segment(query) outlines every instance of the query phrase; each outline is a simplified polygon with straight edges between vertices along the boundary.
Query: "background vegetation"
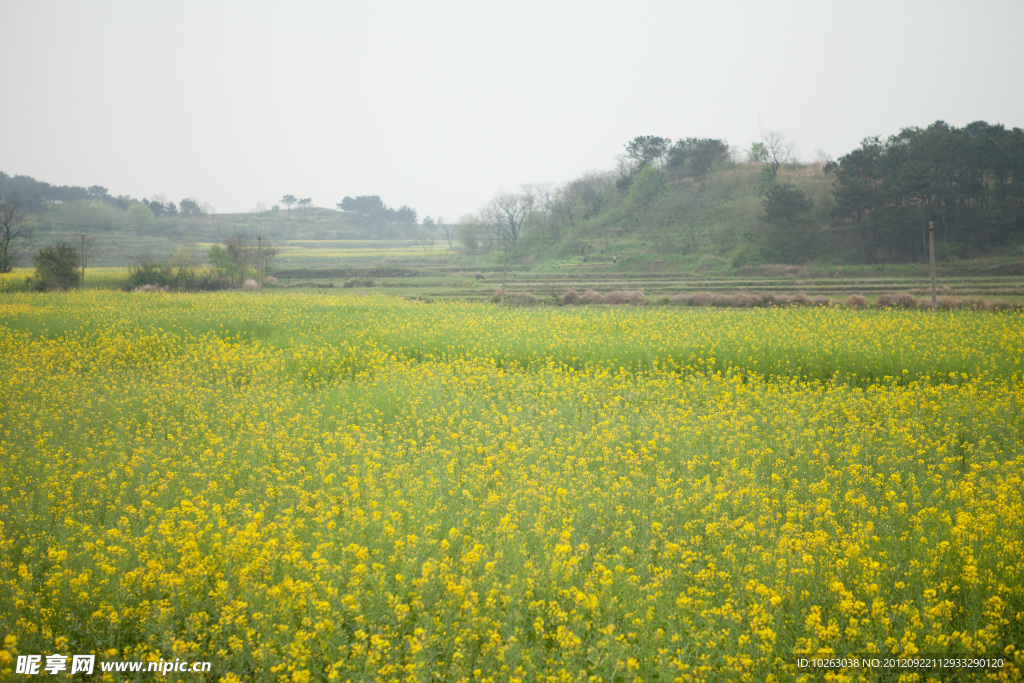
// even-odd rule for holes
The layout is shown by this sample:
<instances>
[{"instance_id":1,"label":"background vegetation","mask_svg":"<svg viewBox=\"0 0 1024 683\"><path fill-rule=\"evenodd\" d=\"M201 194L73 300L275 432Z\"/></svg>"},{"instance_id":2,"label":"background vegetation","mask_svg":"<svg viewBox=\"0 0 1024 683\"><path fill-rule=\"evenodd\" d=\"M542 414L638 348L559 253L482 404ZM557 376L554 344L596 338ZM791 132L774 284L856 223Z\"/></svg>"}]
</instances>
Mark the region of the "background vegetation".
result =
<instances>
[{"instance_id":1,"label":"background vegetation","mask_svg":"<svg viewBox=\"0 0 1024 683\"><path fill-rule=\"evenodd\" d=\"M507 289L518 272L567 272L588 276L600 265L623 273L772 275L778 263L838 274L844 267L864 275L866 266L926 263L928 224L934 224L939 263L948 265L997 257L992 274L1020 275L1024 250L1024 130L979 122L958 129L940 121L926 128L907 128L884 140L874 136L840 159L800 163L783 135L770 131L742 153L718 139L638 137L626 144L617 169L589 173L560 185L527 185L514 192L498 193L478 211L453 221L419 216L412 207L389 208L378 196L345 197L332 208L314 207L310 199L286 195L273 207L258 206L248 214L215 214L200 200L112 196L104 187L57 187L22 176L0 175L0 272L29 264L36 249L63 240L76 245L88 266L176 266L171 262L185 249L196 267L213 266L223 279L238 285L242 281L212 246L263 238L264 245L278 252L272 266L283 281L363 278L374 281L374 274L446 274L483 270Z\"/></svg>"}]
</instances>

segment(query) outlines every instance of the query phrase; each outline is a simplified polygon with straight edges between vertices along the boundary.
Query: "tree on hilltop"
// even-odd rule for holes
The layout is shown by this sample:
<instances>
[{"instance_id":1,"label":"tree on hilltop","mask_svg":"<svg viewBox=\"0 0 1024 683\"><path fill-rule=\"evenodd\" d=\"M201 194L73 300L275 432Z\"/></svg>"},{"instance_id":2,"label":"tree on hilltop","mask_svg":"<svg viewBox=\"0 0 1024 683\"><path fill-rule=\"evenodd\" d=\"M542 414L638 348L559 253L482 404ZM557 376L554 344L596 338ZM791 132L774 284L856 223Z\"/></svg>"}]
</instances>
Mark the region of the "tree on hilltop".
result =
<instances>
[{"instance_id":1,"label":"tree on hilltop","mask_svg":"<svg viewBox=\"0 0 1024 683\"><path fill-rule=\"evenodd\" d=\"M670 139L657 136L646 135L637 137L625 145L626 149L626 157L631 161L632 175L636 175L644 168L650 166L660 166L669 150L672 143Z\"/></svg>"}]
</instances>

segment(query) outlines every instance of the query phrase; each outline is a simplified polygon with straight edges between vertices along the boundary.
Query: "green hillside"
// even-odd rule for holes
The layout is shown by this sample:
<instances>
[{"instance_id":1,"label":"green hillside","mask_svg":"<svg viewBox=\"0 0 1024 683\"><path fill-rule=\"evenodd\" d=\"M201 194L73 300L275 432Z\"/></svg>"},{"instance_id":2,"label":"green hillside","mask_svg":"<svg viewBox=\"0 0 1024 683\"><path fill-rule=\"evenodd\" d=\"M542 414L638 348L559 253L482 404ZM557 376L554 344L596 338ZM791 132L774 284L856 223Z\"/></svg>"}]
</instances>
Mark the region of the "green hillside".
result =
<instances>
[{"instance_id":1,"label":"green hillside","mask_svg":"<svg viewBox=\"0 0 1024 683\"><path fill-rule=\"evenodd\" d=\"M656 261L660 270L689 267L702 255L705 263L726 261L733 269L759 264L832 264L912 263L928 259L928 226L933 225L937 253L942 260L1024 254L1024 131L980 122L958 129L939 121L925 129L909 128L887 139L871 138L837 161L803 164L791 160L791 148L779 134L768 134L764 142L754 144L740 162L723 141L687 139L675 142L654 136L639 137L626 145L626 156L618 171L588 174L548 192L529 187L514 195L499 195L476 216L464 217L458 229L466 252L490 252L490 259L523 263L565 258L612 260L625 269L642 269Z\"/></svg>"}]
</instances>

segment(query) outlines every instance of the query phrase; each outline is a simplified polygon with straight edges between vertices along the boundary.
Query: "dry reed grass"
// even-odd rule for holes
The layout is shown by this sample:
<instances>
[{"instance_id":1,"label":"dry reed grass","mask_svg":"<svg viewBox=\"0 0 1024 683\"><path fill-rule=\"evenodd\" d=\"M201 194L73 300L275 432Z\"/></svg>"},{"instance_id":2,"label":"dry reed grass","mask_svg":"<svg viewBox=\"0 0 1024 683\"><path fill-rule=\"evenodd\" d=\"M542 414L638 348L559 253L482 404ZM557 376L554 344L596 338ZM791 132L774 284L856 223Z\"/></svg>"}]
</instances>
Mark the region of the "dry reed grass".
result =
<instances>
[{"instance_id":1,"label":"dry reed grass","mask_svg":"<svg viewBox=\"0 0 1024 683\"><path fill-rule=\"evenodd\" d=\"M625 290L626 291L613 290L604 296L604 304L609 305L629 305L642 306L646 305L646 298L642 291L637 290L633 291Z\"/></svg>"}]
</instances>

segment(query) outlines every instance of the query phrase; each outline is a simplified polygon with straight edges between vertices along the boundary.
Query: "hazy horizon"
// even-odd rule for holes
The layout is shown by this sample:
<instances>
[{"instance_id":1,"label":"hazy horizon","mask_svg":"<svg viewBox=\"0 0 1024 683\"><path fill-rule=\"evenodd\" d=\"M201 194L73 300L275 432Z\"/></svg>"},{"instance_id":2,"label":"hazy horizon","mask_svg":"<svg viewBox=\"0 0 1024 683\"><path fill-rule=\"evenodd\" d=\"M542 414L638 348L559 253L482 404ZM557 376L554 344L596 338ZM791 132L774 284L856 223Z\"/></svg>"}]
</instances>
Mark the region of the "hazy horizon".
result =
<instances>
[{"instance_id":1,"label":"hazy horizon","mask_svg":"<svg viewBox=\"0 0 1024 683\"><path fill-rule=\"evenodd\" d=\"M332 208L346 196L377 194L390 206L410 205L420 214L453 221L487 202L497 192L529 183L562 183L591 170L612 170L626 142L638 135L720 138L742 151L769 129L785 133L805 162L822 153L838 158L867 138L942 120L959 127L980 119L1012 128L1024 126L1024 93L1013 74L1024 61L1024 3L1008 0L963 5L955 2L870 2L838 8L813 2L637 3L625 11L611 2L497 5L473 3L236 3L28 2L17 0L0 4L0 16L12 35L0 47L8 71L9 99L1 114L0 170L59 185L103 185L114 195L194 197L227 214L275 204L286 194L312 198L315 205Z\"/></svg>"}]
</instances>

